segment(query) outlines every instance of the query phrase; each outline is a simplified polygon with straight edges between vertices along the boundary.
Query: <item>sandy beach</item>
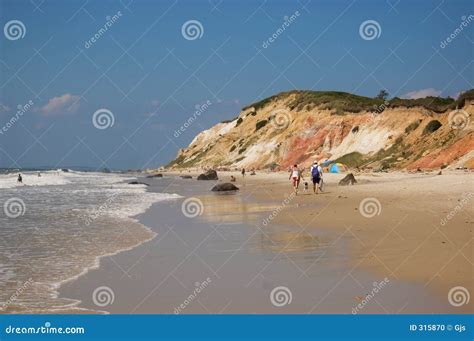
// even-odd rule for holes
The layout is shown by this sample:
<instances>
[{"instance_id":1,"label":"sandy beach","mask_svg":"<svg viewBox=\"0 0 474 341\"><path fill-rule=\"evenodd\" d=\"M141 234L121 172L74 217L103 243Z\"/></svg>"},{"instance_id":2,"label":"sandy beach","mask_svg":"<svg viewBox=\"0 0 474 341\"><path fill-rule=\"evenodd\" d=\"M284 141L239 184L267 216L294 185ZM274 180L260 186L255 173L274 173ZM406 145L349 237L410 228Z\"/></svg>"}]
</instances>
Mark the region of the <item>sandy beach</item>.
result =
<instances>
[{"instance_id":1,"label":"sandy beach","mask_svg":"<svg viewBox=\"0 0 474 341\"><path fill-rule=\"evenodd\" d=\"M100 267L61 287L59 296L81 300L80 307L114 313L350 313L467 313L473 310L473 301L457 307L449 290L460 286L474 292L473 251L473 174L465 171L444 171L442 175L432 173L372 173L356 174L357 184L353 186L337 186L345 174L325 174L325 192L317 195L303 191L302 185L298 196L294 196L286 173L261 173L243 178L236 172L219 172L219 182L227 182L233 174L241 191L233 194L217 194L209 191L216 181L195 181L195 172L165 173L163 178L139 179L150 184L147 190L180 194L183 199L155 204L138 219L157 234L156 238L131 250L101 259ZM93 300L94 289L105 285L113 290L114 301L100 308ZM197 217L185 216L183 205L189 199L199 204ZM194 179L180 179L180 175L192 175ZM273 295L280 290L280 296Z\"/></svg>"}]
</instances>

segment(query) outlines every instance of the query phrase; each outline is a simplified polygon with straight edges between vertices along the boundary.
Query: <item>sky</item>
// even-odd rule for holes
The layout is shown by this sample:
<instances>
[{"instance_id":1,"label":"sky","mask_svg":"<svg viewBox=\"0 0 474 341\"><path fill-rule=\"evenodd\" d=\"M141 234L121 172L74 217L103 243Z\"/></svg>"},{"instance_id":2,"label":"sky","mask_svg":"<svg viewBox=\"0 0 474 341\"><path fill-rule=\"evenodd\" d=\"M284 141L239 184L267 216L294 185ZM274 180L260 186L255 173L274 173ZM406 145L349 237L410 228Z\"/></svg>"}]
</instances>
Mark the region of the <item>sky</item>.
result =
<instances>
[{"instance_id":1,"label":"sky","mask_svg":"<svg viewBox=\"0 0 474 341\"><path fill-rule=\"evenodd\" d=\"M0 125L0 167L84 167L118 169L154 168L166 164L200 132L221 121L235 118L245 105L280 92L294 89L344 91L374 98L381 89L386 89L391 96L414 98L435 95L456 97L463 91L473 88L474 1L366 0L230 1L226 0L164 1L138 0L92 1L84 0L0 0ZM190 117L198 117L185 126Z\"/></svg>"}]
</instances>

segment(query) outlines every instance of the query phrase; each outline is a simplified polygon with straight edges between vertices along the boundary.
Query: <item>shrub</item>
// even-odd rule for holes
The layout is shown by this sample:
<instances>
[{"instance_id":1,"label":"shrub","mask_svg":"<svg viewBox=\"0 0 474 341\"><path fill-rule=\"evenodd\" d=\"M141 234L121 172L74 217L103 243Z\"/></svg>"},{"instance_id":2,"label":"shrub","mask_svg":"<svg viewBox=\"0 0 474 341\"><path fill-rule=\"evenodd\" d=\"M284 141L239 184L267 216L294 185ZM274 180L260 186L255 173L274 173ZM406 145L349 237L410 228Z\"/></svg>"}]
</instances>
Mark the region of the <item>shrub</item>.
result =
<instances>
[{"instance_id":1,"label":"shrub","mask_svg":"<svg viewBox=\"0 0 474 341\"><path fill-rule=\"evenodd\" d=\"M405 133L407 134L417 129L421 122L421 120L418 120L413 122L405 128Z\"/></svg>"},{"instance_id":2,"label":"shrub","mask_svg":"<svg viewBox=\"0 0 474 341\"><path fill-rule=\"evenodd\" d=\"M229 152L231 152L235 150L236 149L236 145L234 145L230 148Z\"/></svg>"},{"instance_id":3,"label":"shrub","mask_svg":"<svg viewBox=\"0 0 474 341\"><path fill-rule=\"evenodd\" d=\"M442 125L438 120L431 120L426 126L423 131L423 135L427 134L432 133L439 129Z\"/></svg>"},{"instance_id":4,"label":"shrub","mask_svg":"<svg viewBox=\"0 0 474 341\"><path fill-rule=\"evenodd\" d=\"M239 117L236 123L235 127L238 127L243 121L243 119Z\"/></svg>"},{"instance_id":5,"label":"shrub","mask_svg":"<svg viewBox=\"0 0 474 341\"><path fill-rule=\"evenodd\" d=\"M256 131L257 131L265 126L268 122L268 120L260 120L262 121L258 121L256 124Z\"/></svg>"},{"instance_id":6,"label":"shrub","mask_svg":"<svg viewBox=\"0 0 474 341\"><path fill-rule=\"evenodd\" d=\"M362 154L358 152L353 152L344 155L338 159L334 160L334 162L341 163L345 164L350 167L357 167L363 164L364 162L364 158Z\"/></svg>"}]
</instances>

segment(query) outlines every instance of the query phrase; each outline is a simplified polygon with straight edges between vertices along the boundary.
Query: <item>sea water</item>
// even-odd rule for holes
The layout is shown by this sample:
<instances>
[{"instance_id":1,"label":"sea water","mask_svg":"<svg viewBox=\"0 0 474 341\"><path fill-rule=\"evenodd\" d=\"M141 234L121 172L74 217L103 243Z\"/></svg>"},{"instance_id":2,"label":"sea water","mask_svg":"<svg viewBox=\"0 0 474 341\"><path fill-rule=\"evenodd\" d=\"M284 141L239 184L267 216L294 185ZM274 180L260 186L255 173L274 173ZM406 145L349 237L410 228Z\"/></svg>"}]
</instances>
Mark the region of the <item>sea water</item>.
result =
<instances>
[{"instance_id":1,"label":"sea water","mask_svg":"<svg viewBox=\"0 0 474 341\"><path fill-rule=\"evenodd\" d=\"M101 257L132 248L155 237L155 233L137 221L133 217L143 212L155 202L175 199L180 196L171 194L147 192L145 185L131 185L127 182L134 178L129 175L111 173L107 174L100 173L51 170L42 172L40 177L36 171L22 173L24 185L16 183L17 173L0 174L0 313L36 313L73 312L79 302L58 297L57 290L61 284L76 278L91 269L97 268Z\"/></svg>"}]
</instances>

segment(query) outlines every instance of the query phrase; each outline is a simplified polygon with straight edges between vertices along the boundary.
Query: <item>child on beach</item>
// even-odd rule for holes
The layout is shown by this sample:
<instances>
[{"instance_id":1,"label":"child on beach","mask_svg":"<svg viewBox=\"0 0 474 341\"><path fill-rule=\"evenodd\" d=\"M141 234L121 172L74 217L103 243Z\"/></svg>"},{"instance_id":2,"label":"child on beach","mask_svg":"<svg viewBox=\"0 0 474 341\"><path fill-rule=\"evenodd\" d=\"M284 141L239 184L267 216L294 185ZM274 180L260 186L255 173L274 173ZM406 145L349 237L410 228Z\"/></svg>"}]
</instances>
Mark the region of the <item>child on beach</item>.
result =
<instances>
[{"instance_id":1,"label":"child on beach","mask_svg":"<svg viewBox=\"0 0 474 341\"><path fill-rule=\"evenodd\" d=\"M296 195L298 194L298 189L301 178L303 178L301 173L296 164L295 164L291 170L289 179L292 180L293 187Z\"/></svg>"}]
</instances>

